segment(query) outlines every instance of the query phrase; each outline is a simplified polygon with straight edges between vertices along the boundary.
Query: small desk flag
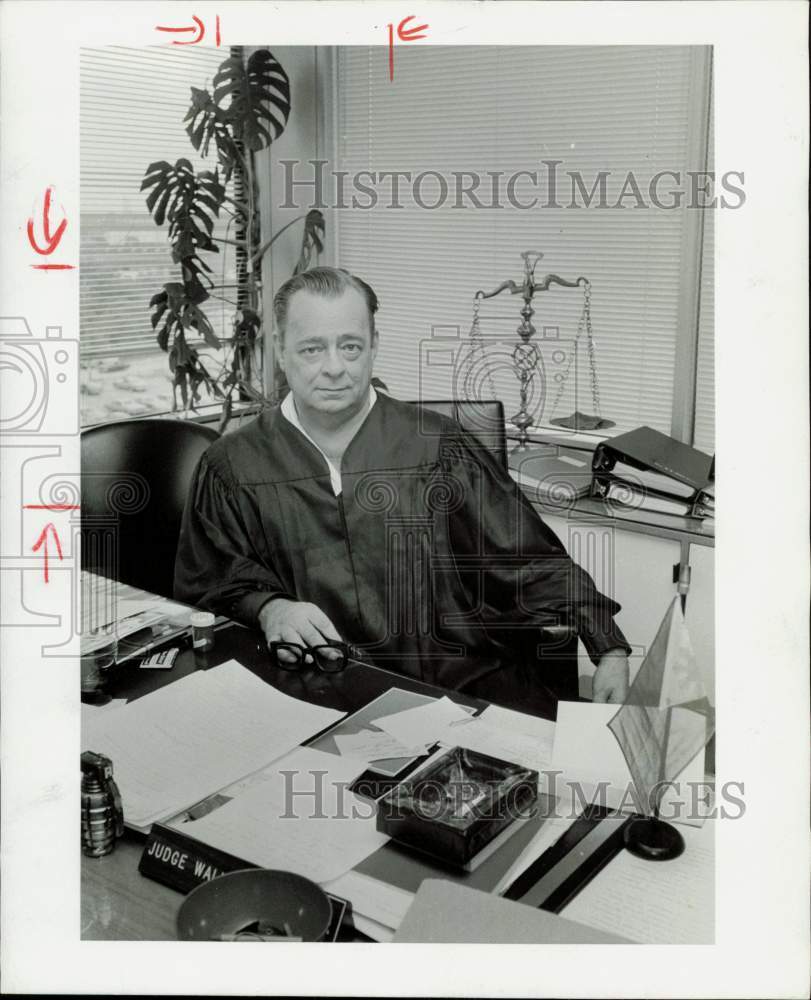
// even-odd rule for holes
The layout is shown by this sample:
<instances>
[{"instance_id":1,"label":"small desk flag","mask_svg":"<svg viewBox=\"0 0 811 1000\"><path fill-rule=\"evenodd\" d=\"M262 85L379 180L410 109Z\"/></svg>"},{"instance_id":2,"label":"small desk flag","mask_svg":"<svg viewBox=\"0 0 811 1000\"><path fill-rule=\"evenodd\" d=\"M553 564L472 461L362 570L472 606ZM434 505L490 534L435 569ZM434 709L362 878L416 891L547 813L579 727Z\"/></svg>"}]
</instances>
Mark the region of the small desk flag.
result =
<instances>
[{"instance_id":1,"label":"small desk flag","mask_svg":"<svg viewBox=\"0 0 811 1000\"><path fill-rule=\"evenodd\" d=\"M623 750L634 784L640 809L648 815L657 816L662 796L669 781L673 781L706 744L714 732L714 696L705 683L704 674L698 667L683 614L680 597L676 596L670 606L622 706L608 724Z\"/></svg>"}]
</instances>

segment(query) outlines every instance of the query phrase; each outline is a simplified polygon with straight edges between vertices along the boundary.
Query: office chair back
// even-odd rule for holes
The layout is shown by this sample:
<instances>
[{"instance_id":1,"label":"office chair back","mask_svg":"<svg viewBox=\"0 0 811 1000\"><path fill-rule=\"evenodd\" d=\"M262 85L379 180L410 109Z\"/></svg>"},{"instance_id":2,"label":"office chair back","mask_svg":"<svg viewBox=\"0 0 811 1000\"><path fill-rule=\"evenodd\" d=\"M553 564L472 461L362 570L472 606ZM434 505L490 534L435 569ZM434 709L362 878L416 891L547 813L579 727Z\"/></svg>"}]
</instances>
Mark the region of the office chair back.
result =
<instances>
[{"instance_id":1,"label":"office chair back","mask_svg":"<svg viewBox=\"0 0 811 1000\"><path fill-rule=\"evenodd\" d=\"M508 469L508 464L504 409L501 400L426 400L414 402L418 406L438 412L455 420L475 437L481 445L493 454L504 468Z\"/></svg>"},{"instance_id":2,"label":"office chair back","mask_svg":"<svg viewBox=\"0 0 811 1000\"><path fill-rule=\"evenodd\" d=\"M182 515L193 471L201 455L219 435L211 428L181 420L153 418L123 421L89 429L81 434L81 503L82 567L111 576L125 583L168 597L172 596L175 558Z\"/></svg>"},{"instance_id":3,"label":"office chair back","mask_svg":"<svg viewBox=\"0 0 811 1000\"><path fill-rule=\"evenodd\" d=\"M503 402L496 400L471 401L459 400L429 401L418 401L416 405L450 416L476 437L480 444L492 453L505 469L509 470ZM561 662L548 663L545 668L547 680L555 685L557 690L568 692L567 697L576 699L578 695L576 662L577 656L576 632L573 626L563 623L553 623L549 622L536 635L533 631L533 641L550 648L554 646L562 651Z\"/></svg>"}]
</instances>

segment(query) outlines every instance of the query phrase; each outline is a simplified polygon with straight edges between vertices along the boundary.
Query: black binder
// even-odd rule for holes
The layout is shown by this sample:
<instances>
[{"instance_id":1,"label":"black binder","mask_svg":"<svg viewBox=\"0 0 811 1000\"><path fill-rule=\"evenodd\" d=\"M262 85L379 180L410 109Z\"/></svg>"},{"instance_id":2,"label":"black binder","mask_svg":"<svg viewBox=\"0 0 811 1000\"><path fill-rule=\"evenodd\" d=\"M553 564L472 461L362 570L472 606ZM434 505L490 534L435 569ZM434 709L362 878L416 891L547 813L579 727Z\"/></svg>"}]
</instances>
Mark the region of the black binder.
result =
<instances>
[{"instance_id":1,"label":"black binder","mask_svg":"<svg viewBox=\"0 0 811 1000\"><path fill-rule=\"evenodd\" d=\"M707 492L700 490L697 494L692 507L691 516L702 519L715 517L715 505L714 496Z\"/></svg>"},{"instance_id":2,"label":"black binder","mask_svg":"<svg viewBox=\"0 0 811 1000\"><path fill-rule=\"evenodd\" d=\"M708 486L714 479L714 457L709 455L649 427L643 426L634 430L603 441L595 449L592 465L593 473L613 473L619 480L626 477L616 469L618 464L629 471L627 478L631 484L690 501L695 500L699 491Z\"/></svg>"},{"instance_id":3,"label":"black binder","mask_svg":"<svg viewBox=\"0 0 811 1000\"><path fill-rule=\"evenodd\" d=\"M708 515L697 512L704 509L697 505L697 496L694 491L686 497L680 497L651 489L631 480L624 479L608 474L594 472L592 483L592 497L609 504L615 504L632 509L639 509L677 516L693 516L700 517Z\"/></svg>"}]
</instances>

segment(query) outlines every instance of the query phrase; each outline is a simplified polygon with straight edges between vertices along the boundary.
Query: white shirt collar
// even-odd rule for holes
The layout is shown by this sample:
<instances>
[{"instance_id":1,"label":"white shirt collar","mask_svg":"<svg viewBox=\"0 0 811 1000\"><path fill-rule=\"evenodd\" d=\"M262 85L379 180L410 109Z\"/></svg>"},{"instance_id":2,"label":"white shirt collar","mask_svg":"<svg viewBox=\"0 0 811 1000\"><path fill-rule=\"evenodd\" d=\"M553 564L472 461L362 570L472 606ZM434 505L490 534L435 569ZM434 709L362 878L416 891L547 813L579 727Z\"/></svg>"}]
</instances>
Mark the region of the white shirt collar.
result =
<instances>
[{"instance_id":1,"label":"white shirt collar","mask_svg":"<svg viewBox=\"0 0 811 1000\"><path fill-rule=\"evenodd\" d=\"M342 491L341 475L339 470L307 432L302 425L299 419L294 400L292 390L282 401L280 409L283 416L307 438L319 451L327 464L330 476L333 491L336 496L340 495ZM374 387L369 385L369 411L375 405L377 394Z\"/></svg>"}]
</instances>

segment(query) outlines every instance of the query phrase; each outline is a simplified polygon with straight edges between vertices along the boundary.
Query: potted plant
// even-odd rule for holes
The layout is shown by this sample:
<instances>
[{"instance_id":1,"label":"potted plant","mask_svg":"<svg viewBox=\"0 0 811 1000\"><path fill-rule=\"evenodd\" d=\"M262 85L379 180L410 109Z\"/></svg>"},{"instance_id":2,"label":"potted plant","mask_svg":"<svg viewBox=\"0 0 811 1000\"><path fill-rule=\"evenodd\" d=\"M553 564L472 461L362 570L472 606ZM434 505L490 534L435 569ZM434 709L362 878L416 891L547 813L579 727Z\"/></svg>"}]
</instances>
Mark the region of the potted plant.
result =
<instances>
[{"instance_id":1,"label":"potted plant","mask_svg":"<svg viewBox=\"0 0 811 1000\"><path fill-rule=\"evenodd\" d=\"M216 160L215 169L196 172L189 160L157 161L149 165L141 185L149 211L158 226L167 225L173 263L180 266L180 280L168 282L150 299L151 321L160 348L167 353L173 380L174 409L178 409L178 391L184 409L194 409L203 388L222 403L221 433L229 423L235 398L265 404L278 398L278 377L265 395L257 383L257 371L261 371L261 287L255 278L262 258L280 234L296 223L303 223L301 250L293 274L308 268L314 253L322 252L325 225L322 213L314 209L290 221L261 246L256 179L252 154L269 146L285 129L291 108L289 79L283 68L268 49L256 49L247 60L237 46L219 68L213 79L212 91L191 87L191 104L184 120L191 145L205 159L211 152ZM198 352L188 341L189 331L196 331L207 346L217 349L223 346L202 306L217 288L209 265L201 254L218 253L220 243L236 247L237 295L231 336L226 342L226 358L217 371L209 371ZM227 215L234 227L234 240L214 236L215 220ZM233 178L233 195L226 189Z\"/></svg>"}]
</instances>

